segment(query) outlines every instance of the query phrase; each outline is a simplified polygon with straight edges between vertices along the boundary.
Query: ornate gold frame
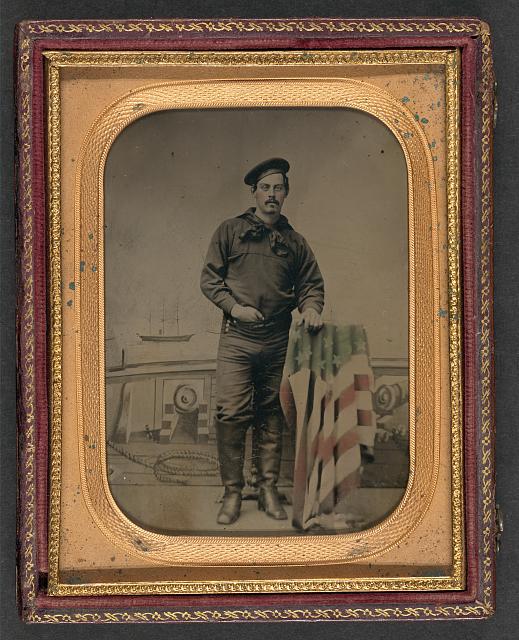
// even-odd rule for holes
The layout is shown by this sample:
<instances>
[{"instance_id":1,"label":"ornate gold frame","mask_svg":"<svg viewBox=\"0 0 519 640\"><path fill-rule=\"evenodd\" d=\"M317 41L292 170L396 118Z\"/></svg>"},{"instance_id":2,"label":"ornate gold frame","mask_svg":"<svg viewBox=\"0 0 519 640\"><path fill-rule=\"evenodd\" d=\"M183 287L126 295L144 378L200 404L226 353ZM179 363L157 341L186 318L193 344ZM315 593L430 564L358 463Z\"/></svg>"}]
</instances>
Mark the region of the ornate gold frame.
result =
<instances>
[{"instance_id":1,"label":"ornate gold frame","mask_svg":"<svg viewBox=\"0 0 519 640\"><path fill-rule=\"evenodd\" d=\"M457 51L422 51L362 52L344 52L214 53L83 53L53 52L45 54L48 61L51 242L52 396L50 545L49 550L50 573L49 592L54 595L246 591L417 590L462 589L464 584L462 474L460 346L459 257L459 195L458 104L459 64ZM186 582L77 585L60 585L59 574L61 439L61 288L60 237L60 125L59 68L70 65L198 64L293 65L352 64L445 64L447 94L448 234L449 254L450 367L452 426L452 531L453 575L446 578L431 578L332 580L237 581L197 583ZM125 96L100 116L83 148L76 193L77 250L84 237L79 232L85 205L94 216L89 222L103 223L96 217L102 214L102 171L107 151L116 134L131 121L155 110L178 107L167 96L168 83ZM370 96L371 113L385 122L400 141L406 155L410 186L421 169L421 178L428 175L431 187L428 197L431 229L410 227L417 242L428 242L433 248L426 258L431 260L433 277L427 292L434 291L433 308L437 308L437 256L435 252L435 205L431 159L422 133L410 114L400 107L401 124L391 122L387 113L391 101L378 90ZM350 92L356 81L319 79L283 83L294 93L296 83L300 90L294 106L347 106L369 110L365 101L366 86ZM176 93L187 91L182 107L258 106L258 96L253 96L251 102L237 100L235 89L247 81L176 83ZM102 427L103 351L102 347L103 331L92 333L99 347L98 380L93 373L88 383L88 398L99 398L100 416L89 424L84 435L98 437L98 450L83 448L82 459L102 471L104 462L104 440L95 429ZM78 292L77 318L81 331L91 331L97 319L102 328L103 310L103 291L100 285L95 296L95 282L102 272L102 246L100 242L98 275L89 274L90 281L83 280ZM359 554L337 557L338 537L312 536L316 555L304 559L304 564L339 562L360 558ZM406 535L417 524L432 494L438 464L437 447L433 446L434 456L430 456L429 495L410 510L417 516L402 535ZM420 342L432 358L437 377L437 325L419 316L416 327L428 326L429 336L420 336ZM400 539L392 529L379 549L366 551L365 556L390 548ZM397 510L385 522L369 531L376 533L389 528L407 502L405 498ZM439 388L437 383L429 410L431 416L437 415ZM165 543L160 536L148 533L149 541L162 550ZM190 564L188 540L181 557L175 555L174 560ZM229 561L221 552L221 542L218 538L218 565ZM355 534L345 534L341 543L354 545ZM428 371L424 367L415 382L424 385ZM293 564L297 555L287 553L281 563ZM349 84L350 94L338 101L337 94L344 90L345 84ZM403 138L403 127L417 133L416 137ZM80 336L77 351L78 366L83 363ZM325 542L333 548L323 562L323 546ZM425 460L429 442L425 440L419 444ZM91 489L83 472L84 488L90 501ZM434 416L429 437L437 437ZM246 86L250 96L254 84L259 88L259 79ZM295 542L295 552L301 557L302 545ZM411 332L415 330L414 315L410 311ZM413 461L415 440L411 435L411 457ZM411 477L420 473L411 462ZM423 152L410 159L421 143ZM410 194L419 195L421 190L410 188ZM100 394L90 394L98 383ZM416 198L410 198L411 216ZM247 553L237 564L247 563ZM416 246L410 241L411 258ZM163 556L159 561L172 560L172 556ZM283 106L290 104L288 91ZM425 301L414 308L427 308ZM314 91L314 99L303 99ZM411 301L416 292L411 285ZM305 549L311 546L305 537ZM215 89L221 92L215 100ZM126 521L125 526L136 526ZM264 106L282 106L272 103Z\"/></svg>"}]
</instances>

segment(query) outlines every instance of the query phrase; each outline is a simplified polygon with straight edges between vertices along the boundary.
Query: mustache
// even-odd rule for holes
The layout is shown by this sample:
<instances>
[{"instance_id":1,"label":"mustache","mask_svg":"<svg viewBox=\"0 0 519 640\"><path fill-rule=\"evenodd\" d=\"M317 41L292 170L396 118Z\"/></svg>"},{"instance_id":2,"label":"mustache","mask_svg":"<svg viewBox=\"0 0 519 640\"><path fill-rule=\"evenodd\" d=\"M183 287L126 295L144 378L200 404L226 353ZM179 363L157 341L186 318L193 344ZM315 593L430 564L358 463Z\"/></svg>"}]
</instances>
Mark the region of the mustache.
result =
<instances>
[{"instance_id":1,"label":"mustache","mask_svg":"<svg viewBox=\"0 0 519 640\"><path fill-rule=\"evenodd\" d=\"M266 204L268 204L270 203L279 205L279 202L274 198L269 198L266 200Z\"/></svg>"}]
</instances>

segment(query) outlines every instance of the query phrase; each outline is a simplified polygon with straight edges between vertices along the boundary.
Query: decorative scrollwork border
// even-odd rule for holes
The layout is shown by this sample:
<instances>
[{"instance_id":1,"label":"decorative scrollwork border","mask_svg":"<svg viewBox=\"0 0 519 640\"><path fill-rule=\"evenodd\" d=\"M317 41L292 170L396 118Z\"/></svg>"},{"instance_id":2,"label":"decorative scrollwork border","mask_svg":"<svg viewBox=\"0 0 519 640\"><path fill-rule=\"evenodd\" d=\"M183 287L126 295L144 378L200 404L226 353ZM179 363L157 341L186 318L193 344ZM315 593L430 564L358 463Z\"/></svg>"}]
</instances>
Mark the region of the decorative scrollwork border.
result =
<instances>
[{"instance_id":1,"label":"decorative scrollwork border","mask_svg":"<svg viewBox=\"0 0 519 640\"><path fill-rule=\"evenodd\" d=\"M459 220L459 192L457 143L458 133L458 53L453 51L431 51L417 50L412 52L404 51L379 52L375 51L293 52L260 52L256 53L228 52L199 52L187 54L168 52L155 53L139 52L48 52L44 55L50 62L48 71L50 99L50 126L59 121L59 78L56 71L61 67L72 64L83 65L105 65L109 66L153 64L157 64L157 55L161 55L160 62L172 64L182 64L186 62L205 65L210 64L234 65L239 64L245 59L247 63L259 65L266 64L276 64L285 66L289 64L306 64L310 61L314 64L339 64L343 63L356 64L393 64L398 62L401 55L402 63L441 64L445 66L447 75L448 133L450 144L448 153L449 209L449 223L456 237ZM379 579L341 580L323 580L319 581L299 580L267 582L263 580L242 582L238 581L223 581L219 584L209 583L202 585L193 583L135 584L113 584L102 586L59 584L58 575L59 534L55 529L51 531L49 558L51 568L50 585L53 594L60 595L107 593L146 593L185 592L197 593L230 591L235 592L295 590L299 591L342 590L385 590L406 589L419 590L462 589L464 583L463 568L464 564L462 539L463 535L461 447L461 406L459 402L454 406L453 420L452 459L453 479L460 484L457 488L457 498L452 501L453 517L452 540L454 564L454 572L452 576L444 578L418 578L383 580ZM91 132L92 141L88 143L92 148L87 156L84 146L82 154L87 160L79 162L81 166L93 164L91 158L96 158L106 136L112 138L120 129L119 119L123 118L124 127L131 120L141 117L145 113L166 107L173 108L185 91L180 88L190 86L181 83L173 93L177 97L173 101L169 96L167 83L153 87L141 89L142 96L138 98L139 106L142 102L148 105L147 109L140 109L137 113L131 104L125 103L137 100L137 93L120 100L105 112ZM399 106L401 110L389 117L386 112L390 104L379 89L371 88L374 93L364 107L365 98L360 98L362 91L356 87L349 90L352 95L343 104L358 104L361 109L367 108L368 103L372 105L373 113L385 122L399 138L405 154L411 154L411 150L406 150L406 145L415 144L415 140L421 139L421 130L417 129L415 138L400 135L397 128L408 126L416 128L413 118ZM450 337L454 346L451 350L451 383L456 390L455 397L461 398L461 380L459 376L460 338L459 302L457 296L457 289L454 285L450 303L451 308ZM148 534L139 529L138 537L146 535L147 545L152 551L156 546L157 550L154 554L147 553L146 557L152 559L158 554L172 554L165 540L153 534ZM59 457L60 453L59 439L60 435L60 413L57 405L59 401L59 396L54 404L58 412L52 417L53 429L53 459L58 461L52 467L60 465ZM98 198L89 191L102 183L102 176L97 176L97 161L93 159L94 165L87 175L93 172L92 177L88 179L91 186L84 196L86 201L97 206ZM83 491L92 515L103 531L112 539L115 524L105 531L105 526L95 513L91 501L96 494L85 485ZM459 259L457 242L453 241L448 249L451 257L450 271L454 283L459 277ZM326 85L326 81L323 77L311 91L318 94L318 103L328 104L330 99L326 91L330 94L331 89L315 89ZM51 523L54 527L59 519L59 488L53 488L52 493L51 511L54 515ZM211 99L207 104L218 106L222 99L229 101L228 93L229 89L221 89L216 85L211 91L221 97ZM422 390L421 402L425 401L425 392L424 381L432 375L430 366L426 364L425 368L421 366L419 380ZM193 554L188 542L181 537L175 540L175 549L182 545L184 561ZM53 157L58 158L60 154L51 152L51 182L59 178L60 171L59 162L52 162ZM89 468L95 468L99 466L98 458L103 449L102 445L93 458L89 448L84 455L89 455ZM60 273L60 265L56 264L51 277L54 289L59 291ZM434 408L433 412L439 416L439 388L437 382L432 385L435 390L435 398L430 400ZM432 190L430 196L423 194L419 197L422 203L431 199L431 208L435 219L435 196ZM97 508L102 508L104 515L111 522L113 517L104 497ZM424 231L418 231L422 227L411 228L411 237L410 246L414 246L415 242L414 238L419 238ZM197 85L188 90L187 96L194 92L203 96L208 93L203 84L198 92ZM103 442L103 437L99 434L89 431L89 441ZM87 305L90 319L88 325L89 329L96 324L95 315L91 316L91 303ZM436 224L428 224L432 234L433 247L438 243L435 239ZM434 263L434 273L438 274L434 248L432 254L426 259ZM97 285L92 284L88 300L97 297ZM53 216L51 222L56 233L60 227L59 220ZM134 525L124 518L124 531L133 530ZM92 475L96 478L104 478L106 474L102 469L98 469L98 473ZM393 118L403 118L402 124L395 129ZM216 541L211 538L203 538L206 548ZM96 397L96 390L90 388L85 397ZM430 355L436 363L435 368L439 366L435 360L439 357L434 348ZM335 82L334 95L345 91ZM423 163L415 158L412 165L408 159L410 169ZM101 254L91 258L101 265L103 259ZM435 455L433 479L436 477L438 461ZM186 97L181 100L188 100L187 104L194 99L197 105L201 97L193 98ZM426 154L428 171L432 171L431 159ZM381 528L385 524L381 524L369 532L374 535ZM419 309L428 307L424 300L415 307ZM98 224L95 218L87 223L93 228ZM83 372L82 379L87 380L90 376L87 370ZM433 339L429 336L424 342L422 338L418 339L421 345ZM257 80L248 88L247 95L253 90L253 85L258 84ZM81 308L80 297L76 305L76 313ZM415 197L420 193L416 185L413 189ZM426 326L425 317L417 327ZM389 520L397 523L395 512ZM49 139L54 142L55 136L50 131ZM409 175L410 184L414 184L412 177L414 170ZM78 365L81 361L81 348L78 352ZM78 252L80 239L76 238L76 249ZM437 450L431 439L431 451ZM85 393L78 389L78 399ZM52 486L59 482L52 476ZM76 209L79 210L78 198L76 194ZM109 124L108 133L101 133ZM436 298L437 290L434 294L435 300L434 309L437 305ZM387 537L389 530L386 526L384 533ZM87 352L95 350L92 344ZM85 286L79 286L79 291L84 290ZM369 85L365 85L364 91L368 91ZM123 540L117 539L117 544L121 544ZM54 145L59 152L59 143ZM408 490L409 496L416 495ZM245 562L244 557L242 552L241 561ZM419 508L418 513L423 513L423 509ZM435 181L431 180L431 190ZM82 478L82 485L87 481ZM390 545L396 544L397 538ZM431 491L435 482L429 487ZM51 271L54 264L51 260ZM80 274L76 274L78 282ZM99 305L103 308L103 300ZM410 317L414 318L414 310ZM424 450L420 456L426 455ZM235 540L234 547L239 543ZM310 86L305 91L310 92ZM452 363L452 357L457 361ZM367 554L373 555L373 550ZM301 550L296 557L300 557ZM322 548L320 558L324 550Z\"/></svg>"},{"instance_id":2,"label":"decorative scrollwork border","mask_svg":"<svg viewBox=\"0 0 519 640\"><path fill-rule=\"evenodd\" d=\"M54 68L97 65L112 67L170 65L213 66L251 66L262 67L275 65L290 66L344 65L348 64L363 65L384 65L395 64L402 65L433 64L446 65L447 50L420 49L418 50L345 50L323 51L312 50L300 51L198 51L182 52L158 51L154 52L142 51L131 52L109 51L94 52L86 51L49 51L44 54Z\"/></svg>"},{"instance_id":3,"label":"decorative scrollwork border","mask_svg":"<svg viewBox=\"0 0 519 640\"><path fill-rule=\"evenodd\" d=\"M252 33L298 33L343 34L396 34L400 33L439 34L481 34L487 26L478 21L466 20L447 20L443 21L427 20L356 20L326 19L283 19L271 20L267 19L241 20L226 19L216 20L171 20L101 21L81 22L59 21L27 22L29 33L37 35L62 34L137 34L160 33L171 34L194 33L198 34L207 33L243 34Z\"/></svg>"},{"instance_id":4,"label":"decorative scrollwork border","mask_svg":"<svg viewBox=\"0 0 519 640\"><path fill-rule=\"evenodd\" d=\"M494 427L493 390L493 343L492 324L493 320L492 255L493 202L492 197L492 146L494 111L494 78L492 66L492 54L490 34L487 30L482 35L482 93L481 182L481 211L480 252L481 256L480 273L480 342L479 347L481 398L480 419L481 455L479 473L482 486L482 565L482 583L484 603L487 608L493 611L494 603L494 587L496 530L494 446L493 431Z\"/></svg>"},{"instance_id":5,"label":"decorative scrollwork border","mask_svg":"<svg viewBox=\"0 0 519 640\"><path fill-rule=\"evenodd\" d=\"M450 403L451 419L451 475L452 492L451 496L452 512L453 558L453 574L461 581L464 566L463 557L463 550L458 532L463 530L463 467L462 400L463 390L461 370L461 345L462 337L461 314L461 265L459 248L460 228L460 179L459 102L458 80L459 76L459 59L452 55L446 62L446 104L447 110L446 121L447 165L447 232L448 254L449 330Z\"/></svg>"},{"instance_id":6,"label":"decorative scrollwork border","mask_svg":"<svg viewBox=\"0 0 519 640\"><path fill-rule=\"evenodd\" d=\"M48 205L49 231L50 276L49 280L50 342L50 377L51 381L50 406L51 423L50 450L56 454L50 456L50 505L59 504L61 497L61 433L62 411L62 386L61 382L62 362L62 349L61 268L61 126L59 85L60 81L58 69L50 66L48 71L49 89L48 151L47 156L49 171L49 201ZM57 549L59 554L59 511L51 507L49 515L49 549ZM49 580L57 579L57 568L51 563L49 567Z\"/></svg>"},{"instance_id":7,"label":"decorative scrollwork border","mask_svg":"<svg viewBox=\"0 0 519 640\"><path fill-rule=\"evenodd\" d=\"M19 585L22 598L23 613L34 611L37 585L36 580L36 437L35 340L34 261L33 249L34 243L34 213L32 159L32 69L31 64L32 44L30 38L24 36L19 43L18 60L19 101L18 106L18 157L19 187L17 205L19 214L18 225L19 242L18 257L18 283L17 316L19 384L18 416L19 430L19 463L22 471L18 476L19 507L18 534L20 539L19 564L20 568Z\"/></svg>"},{"instance_id":8,"label":"decorative scrollwork border","mask_svg":"<svg viewBox=\"0 0 519 640\"><path fill-rule=\"evenodd\" d=\"M407 620L457 618L472 619L487 617L492 611L482 603L477 602L471 605L399 607L374 606L373 608L354 607L350 608L334 607L300 608L294 609L252 608L208 610L187 609L174 611L165 610L145 611L116 611L61 613L35 613L31 615L30 622L55 623L124 623L177 622L224 622L253 621L257 622L280 621L305 621L386 620L390 619Z\"/></svg>"}]
</instances>

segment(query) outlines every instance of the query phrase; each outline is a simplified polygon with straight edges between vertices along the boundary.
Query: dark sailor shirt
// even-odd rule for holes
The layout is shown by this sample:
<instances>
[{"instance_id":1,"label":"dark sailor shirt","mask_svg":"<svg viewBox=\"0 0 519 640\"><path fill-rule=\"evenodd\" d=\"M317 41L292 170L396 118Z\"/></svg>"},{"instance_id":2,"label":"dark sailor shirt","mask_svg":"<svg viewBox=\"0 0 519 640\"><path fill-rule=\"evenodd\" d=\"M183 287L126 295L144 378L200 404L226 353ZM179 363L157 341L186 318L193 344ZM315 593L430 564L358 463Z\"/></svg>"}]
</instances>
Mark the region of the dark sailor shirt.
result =
<instances>
[{"instance_id":1,"label":"dark sailor shirt","mask_svg":"<svg viewBox=\"0 0 519 640\"><path fill-rule=\"evenodd\" d=\"M324 282L314 255L304 237L292 228L285 216L281 215L277 224L272 228L266 226L252 208L239 216L224 221L213 234L201 276L201 289L205 296L228 315L235 304L254 307L260 311L266 321L290 312L296 308L301 312L311 308L321 314L324 304Z\"/></svg>"}]
</instances>

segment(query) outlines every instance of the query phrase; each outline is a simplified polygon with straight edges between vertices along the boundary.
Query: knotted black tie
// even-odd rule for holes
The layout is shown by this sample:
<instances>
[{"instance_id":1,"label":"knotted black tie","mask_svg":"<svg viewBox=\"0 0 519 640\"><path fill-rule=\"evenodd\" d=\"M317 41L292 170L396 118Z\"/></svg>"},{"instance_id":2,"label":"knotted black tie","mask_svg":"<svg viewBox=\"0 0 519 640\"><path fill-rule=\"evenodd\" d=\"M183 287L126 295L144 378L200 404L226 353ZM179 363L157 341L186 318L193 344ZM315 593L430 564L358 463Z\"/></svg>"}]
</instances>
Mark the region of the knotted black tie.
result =
<instances>
[{"instance_id":1,"label":"knotted black tie","mask_svg":"<svg viewBox=\"0 0 519 640\"><path fill-rule=\"evenodd\" d=\"M250 223L251 227L239 235L240 240L245 241L259 241L268 236L271 249L276 256L285 257L289 254L289 247L283 235L277 229L269 227L260 220L251 212L247 212L242 216ZM283 216L278 225L288 229L292 228Z\"/></svg>"}]
</instances>

